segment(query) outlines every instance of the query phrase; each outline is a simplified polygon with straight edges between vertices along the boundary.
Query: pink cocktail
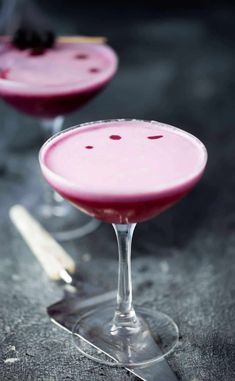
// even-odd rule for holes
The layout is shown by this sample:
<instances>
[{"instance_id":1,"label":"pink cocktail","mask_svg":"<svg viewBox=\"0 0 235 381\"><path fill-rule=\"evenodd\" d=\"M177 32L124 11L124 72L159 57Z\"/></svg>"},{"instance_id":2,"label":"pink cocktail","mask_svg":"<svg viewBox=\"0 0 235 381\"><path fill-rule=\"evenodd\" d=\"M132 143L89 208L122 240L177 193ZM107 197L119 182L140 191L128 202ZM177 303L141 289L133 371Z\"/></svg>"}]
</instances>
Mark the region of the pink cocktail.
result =
<instances>
[{"instance_id":1,"label":"pink cocktail","mask_svg":"<svg viewBox=\"0 0 235 381\"><path fill-rule=\"evenodd\" d=\"M195 137L185 132L157 122L129 121L124 120L105 123L101 122L86 125L79 128L73 128L51 140L42 152L42 164L45 177L54 189L67 199L87 213L101 220L112 223L134 223L149 219L166 209L180 199L196 184L203 172L205 163L205 151L201 143Z\"/></svg>"},{"instance_id":2,"label":"pink cocktail","mask_svg":"<svg viewBox=\"0 0 235 381\"><path fill-rule=\"evenodd\" d=\"M195 137L184 131L168 125L152 121L126 120L113 120L89 123L69 129L51 138L40 150L40 162L43 174L50 185L66 199L86 213L99 219L113 224L118 240L120 258L117 303L116 308L110 306L89 312L80 319L74 330L76 344L81 352L101 362L110 363L110 360L103 360L100 354L89 355L79 335L86 338L105 352L111 354L117 364L123 366L144 366L160 359L172 351L178 340L178 328L168 315L139 308L135 311L132 304L132 293L130 273L130 249L133 231L136 223L152 218L182 199L197 183L203 174L207 160L207 153L204 145Z\"/></svg>"},{"instance_id":3,"label":"pink cocktail","mask_svg":"<svg viewBox=\"0 0 235 381\"><path fill-rule=\"evenodd\" d=\"M7 102L20 111L37 117L48 118L56 117L74 111L82 106L101 90L111 79L116 72L117 64L117 59L116 55L112 49L106 45L102 44L84 43L57 43L54 48L44 50L42 53L31 49L21 50L10 44L0 45L0 96Z\"/></svg>"},{"instance_id":4,"label":"pink cocktail","mask_svg":"<svg viewBox=\"0 0 235 381\"><path fill-rule=\"evenodd\" d=\"M108 45L91 43L66 43L56 43L54 47L43 51L31 49L20 50L10 43L0 44L0 97L19 111L35 117L40 118L42 128L45 136L45 140L62 129L65 114L72 112L81 107L102 90L111 80L117 69L117 57L115 53ZM56 193L46 190L42 201L35 198L32 204L28 204L29 197L23 202L31 211L56 238L63 240L83 235L93 230L98 226L97 222L87 217L80 215L80 219L77 218L78 211L71 211L72 208L64 204L63 200Z\"/></svg>"}]
</instances>

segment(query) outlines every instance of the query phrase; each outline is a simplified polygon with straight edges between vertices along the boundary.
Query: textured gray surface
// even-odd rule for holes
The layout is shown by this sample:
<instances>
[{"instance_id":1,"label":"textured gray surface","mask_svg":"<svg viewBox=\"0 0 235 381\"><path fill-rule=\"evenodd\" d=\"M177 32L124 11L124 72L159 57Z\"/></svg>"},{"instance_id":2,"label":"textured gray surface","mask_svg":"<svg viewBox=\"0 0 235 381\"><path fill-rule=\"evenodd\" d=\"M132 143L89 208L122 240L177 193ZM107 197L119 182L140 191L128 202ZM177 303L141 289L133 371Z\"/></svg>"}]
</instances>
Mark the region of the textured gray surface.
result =
<instances>
[{"instance_id":1,"label":"textured gray surface","mask_svg":"<svg viewBox=\"0 0 235 381\"><path fill-rule=\"evenodd\" d=\"M108 89L83 109L67 118L66 126L79 122L114 117L131 117L160 120L177 125L193 133L203 140L209 150L209 161L206 174L196 189L182 202L158 218L140 225L135 231L133 247L133 279L141 279L143 285L134 291L135 301L151 308L161 310L171 315L179 325L181 337L177 350L169 358L170 365L182 381L233 381L235 377L234 277L235 269L234 257L235 243L235 210L234 203L235 181L234 115L235 61L232 21L234 13L230 10L196 15L192 17L145 15L132 17L127 13L122 23L111 24L105 18L94 27L92 20L87 20L91 33L108 34L120 57L120 71ZM25 116L20 116L13 110L1 103L2 152L5 141L8 145L7 150L0 179L0 304L0 380L33 380L128 381L134 379L124 370L101 366L79 355L72 345L69 336L50 322L46 314L46 307L61 298L62 290L48 279L8 219L8 208L28 193L35 192L40 189L40 178L36 155L41 142L40 134L36 121ZM116 287L117 259L115 237L110 226L102 225L94 234L78 241L64 244L68 251L76 258L80 272L84 280L111 289ZM54 20L64 32L77 32L72 11L67 10L67 25L62 15ZM80 16L80 32L87 33L84 18ZM91 257L87 263L86 253L90 253Z\"/></svg>"}]
</instances>

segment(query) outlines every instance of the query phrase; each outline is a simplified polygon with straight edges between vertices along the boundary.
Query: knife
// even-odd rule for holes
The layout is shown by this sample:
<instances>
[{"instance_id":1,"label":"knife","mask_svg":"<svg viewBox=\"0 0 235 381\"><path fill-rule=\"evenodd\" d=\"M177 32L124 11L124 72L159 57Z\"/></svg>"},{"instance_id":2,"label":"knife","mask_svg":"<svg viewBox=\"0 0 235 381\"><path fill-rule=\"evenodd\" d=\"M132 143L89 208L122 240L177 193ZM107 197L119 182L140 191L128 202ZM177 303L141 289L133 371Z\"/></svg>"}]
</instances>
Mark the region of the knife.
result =
<instances>
[{"instance_id":1,"label":"knife","mask_svg":"<svg viewBox=\"0 0 235 381\"><path fill-rule=\"evenodd\" d=\"M59 243L41 226L23 206L19 205L15 205L10 209L9 214L10 218L41 265L51 279L55 281L62 280L66 286L64 299L48 307L47 312L52 322L64 329L71 334L73 327L81 314L83 314L86 310L115 299L116 294L116 290L102 293L95 288L76 280L76 269L75 262ZM165 359L144 368L126 369L143 381L177 381L176 376L171 369ZM107 356L111 357L108 353L104 352Z\"/></svg>"}]
</instances>

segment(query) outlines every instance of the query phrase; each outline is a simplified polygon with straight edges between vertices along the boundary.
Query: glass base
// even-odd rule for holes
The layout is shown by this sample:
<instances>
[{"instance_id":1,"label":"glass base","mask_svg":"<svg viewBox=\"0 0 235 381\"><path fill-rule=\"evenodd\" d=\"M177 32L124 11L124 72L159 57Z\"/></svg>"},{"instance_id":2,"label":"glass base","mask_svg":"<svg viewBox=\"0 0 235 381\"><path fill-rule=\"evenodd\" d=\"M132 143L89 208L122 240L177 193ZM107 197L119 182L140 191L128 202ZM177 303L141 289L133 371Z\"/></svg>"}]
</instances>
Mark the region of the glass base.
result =
<instances>
[{"instance_id":1,"label":"glass base","mask_svg":"<svg viewBox=\"0 0 235 381\"><path fill-rule=\"evenodd\" d=\"M140 367L144 367L161 360L166 356L173 351L178 341L178 327L170 317L163 313L139 307L135 309L139 325L130 327L126 326L117 327L113 325L113 318L115 310L115 306L109 306L89 311L80 318L74 327L73 332L73 341L79 351L84 355L97 362L111 366L118 366L131 368Z\"/></svg>"},{"instance_id":2,"label":"glass base","mask_svg":"<svg viewBox=\"0 0 235 381\"><path fill-rule=\"evenodd\" d=\"M23 200L22 203L28 210L42 225L56 240L61 241L65 241L73 239L80 238L96 230L100 226L101 222L90 217L81 212L67 202L61 200L59 203L50 205L40 202L40 200L30 199L28 196L27 200Z\"/></svg>"}]
</instances>

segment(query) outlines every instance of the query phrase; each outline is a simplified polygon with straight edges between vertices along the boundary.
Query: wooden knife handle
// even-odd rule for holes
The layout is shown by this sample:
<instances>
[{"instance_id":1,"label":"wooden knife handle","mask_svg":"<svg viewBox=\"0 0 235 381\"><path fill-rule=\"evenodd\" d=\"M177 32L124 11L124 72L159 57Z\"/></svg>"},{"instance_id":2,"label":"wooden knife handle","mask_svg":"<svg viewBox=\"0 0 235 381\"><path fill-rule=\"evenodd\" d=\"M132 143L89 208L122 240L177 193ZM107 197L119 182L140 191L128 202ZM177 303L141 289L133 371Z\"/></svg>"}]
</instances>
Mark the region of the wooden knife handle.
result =
<instances>
[{"instance_id":1,"label":"wooden knife handle","mask_svg":"<svg viewBox=\"0 0 235 381\"><path fill-rule=\"evenodd\" d=\"M21 234L25 241L28 245L32 252L38 260L45 271L51 279L56 280L61 279L61 272L66 269L69 273L73 273L75 270L75 262L59 243L41 226L23 206L19 205L14 205L9 212L10 218Z\"/></svg>"}]
</instances>

